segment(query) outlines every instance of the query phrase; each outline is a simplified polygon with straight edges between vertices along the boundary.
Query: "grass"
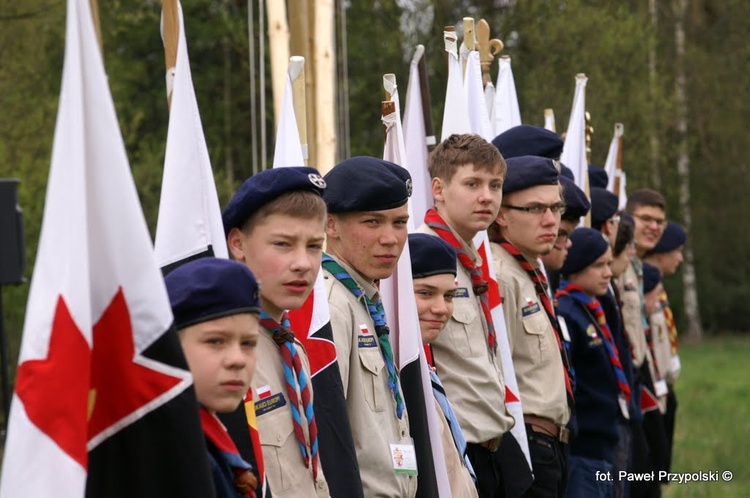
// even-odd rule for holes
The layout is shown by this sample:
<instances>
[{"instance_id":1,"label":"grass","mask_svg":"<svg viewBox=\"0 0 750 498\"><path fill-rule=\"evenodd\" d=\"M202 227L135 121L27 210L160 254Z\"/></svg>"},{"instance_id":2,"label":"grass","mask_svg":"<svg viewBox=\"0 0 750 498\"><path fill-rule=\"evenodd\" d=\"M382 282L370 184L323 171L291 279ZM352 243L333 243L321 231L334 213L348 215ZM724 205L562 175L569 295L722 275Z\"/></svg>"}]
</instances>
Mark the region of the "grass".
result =
<instances>
[{"instance_id":1,"label":"grass","mask_svg":"<svg viewBox=\"0 0 750 498\"><path fill-rule=\"evenodd\" d=\"M672 472L719 471L719 482L702 482L683 484L672 483L666 486L663 494L666 498L731 497L750 497L750 335L707 339L701 345L682 345L680 349L682 372L676 384L679 406L677 415ZM721 482L721 471L730 470L733 475L731 482Z\"/></svg>"}]
</instances>

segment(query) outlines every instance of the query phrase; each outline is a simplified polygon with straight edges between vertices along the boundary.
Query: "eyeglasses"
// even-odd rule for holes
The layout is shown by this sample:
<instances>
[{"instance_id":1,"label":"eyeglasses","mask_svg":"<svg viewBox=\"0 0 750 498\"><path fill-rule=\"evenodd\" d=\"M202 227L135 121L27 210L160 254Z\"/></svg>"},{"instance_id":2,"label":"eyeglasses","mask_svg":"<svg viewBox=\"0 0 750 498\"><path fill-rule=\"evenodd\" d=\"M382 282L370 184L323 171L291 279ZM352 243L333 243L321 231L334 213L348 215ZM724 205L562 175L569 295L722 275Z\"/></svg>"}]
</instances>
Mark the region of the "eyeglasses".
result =
<instances>
[{"instance_id":1,"label":"eyeglasses","mask_svg":"<svg viewBox=\"0 0 750 498\"><path fill-rule=\"evenodd\" d=\"M507 204L503 204L502 207L525 212L536 216L540 216L546 213L548 208L553 215L564 214L566 209L564 203L556 203L551 205L543 204L536 204L527 207L521 206L516 206Z\"/></svg>"},{"instance_id":2,"label":"eyeglasses","mask_svg":"<svg viewBox=\"0 0 750 498\"><path fill-rule=\"evenodd\" d=\"M662 218L655 218L651 216L647 215L632 215L639 219L643 222L647 224L654 224L659 227L663 227L666 223L666 219Z\"/></svg>"}]
</instances>

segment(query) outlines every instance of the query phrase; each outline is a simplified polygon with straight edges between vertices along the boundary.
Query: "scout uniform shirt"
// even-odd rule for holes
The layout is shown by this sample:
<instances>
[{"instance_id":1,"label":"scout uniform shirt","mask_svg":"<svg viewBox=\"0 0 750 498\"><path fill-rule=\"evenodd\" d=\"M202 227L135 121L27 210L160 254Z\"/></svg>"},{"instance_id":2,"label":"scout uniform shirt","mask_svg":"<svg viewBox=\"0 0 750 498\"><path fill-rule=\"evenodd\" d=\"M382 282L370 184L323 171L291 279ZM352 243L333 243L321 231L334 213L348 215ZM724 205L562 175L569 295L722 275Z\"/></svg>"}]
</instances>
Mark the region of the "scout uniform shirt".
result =
<instances>
[{"instance_id":1,"label":"scout uniform shirt","mask_svg":"<svg viewBox=\"0 0 750 498\"><path fill-rule=\"evenodd\" d=\"M457 265L457 291L453 300L454 310L452 317L438 337L432 344L433 357L438 374L453 408L467 442L480 444L502 436L512 428L515 422L505 406L505 383L499 352L491 352L488 345L486 321L478 298L473 290L470 274L459 261ZM481 267L482 261L472 242L468 245L454 232L454 234L477 267ZM437 236L430 227L423 225L417 231Z\"/></svg>"},{"instance_id":2,"label":"scout uniform shirt","mask_svg":"<svg viewBox=\"0 0 750 498\"><path fill-rule=\"evenodd\" d=\"M360 470L364 493L367 498L412 498L416 495L417 475L396 474L395 467L394 444L411 446L414 455L406 409L401 419L397 418L395 401L388 385L388 373L375 330L375 325L363 301L359 299L330 273L324 269L334 339L341 376ZM331 256L343 267L374 303L379 299L377 288L354 270L336 258Z\"/></svg>"},{"instance_id":3,"label":"scout uniform shirt","mask_svg":"<svg viewBox=\"0 0 750 498\"><path fill-rule=\"evenodd\" d=\"M625 329L631 344L634 367L639 369L643 363L648 350L643 324L642 311L642 302L640 294L640 288L641 284L633 264L629 263L626 268L625 272L617 279L617 284L622 302L622 315Z\"/></svg>"},{"instance_id":4,"label":"scout uniform shirt","mask_svg":"<svg viewBox=\"0 0 750 498\"><path fill-rule=\"evenodd\" d=\"M451 494L452 498L478 498L478 493L472 477L456 447L448 422L435 398L435 407L440 425L440 435L444 456L447 474L447 478L450 484Z\"/></svg>"},{"instance_id":5,"label":"scout uniform shirt","mask_svg":"<svg viewBox=\"0 0 750 498\"><path fill-rule=\"evenodd\" d=\"M563 363L555 333L545 311L543 304L539 299L533 282L515 258L498 244L490 243L501 292L509 342L517 379L524 414L533 415L545 418L562 427L566 425L570 417L565 383ZM529 262L536 268L540 266L537 260Z\"/></svg>"},{"instance_id":6,"label":"scout uniform shirt","mask_svg":"<svg viewBox=\"0 0 750 498\"><path fill-rule=\"evenodd\" d=\"M314 482L311 470L305 466L299 444L294 432L293 420L288 397L282 357L278 346L273 339L271 331L261 326L256 352L257 363L252 383L254 393L256 417L267 479L273 498L329 498L329 490L322 469L318 467L317 482ZM301 343L295 339L294 343L306 374L310 380L310 370L308 357ZM302 414L302 427L305 435L305 440L309 442L307 422ZM304 407L300 406L300 413L304 414ZM301 396L297 385L299 401Z\"/></svg>"}]
</instances>

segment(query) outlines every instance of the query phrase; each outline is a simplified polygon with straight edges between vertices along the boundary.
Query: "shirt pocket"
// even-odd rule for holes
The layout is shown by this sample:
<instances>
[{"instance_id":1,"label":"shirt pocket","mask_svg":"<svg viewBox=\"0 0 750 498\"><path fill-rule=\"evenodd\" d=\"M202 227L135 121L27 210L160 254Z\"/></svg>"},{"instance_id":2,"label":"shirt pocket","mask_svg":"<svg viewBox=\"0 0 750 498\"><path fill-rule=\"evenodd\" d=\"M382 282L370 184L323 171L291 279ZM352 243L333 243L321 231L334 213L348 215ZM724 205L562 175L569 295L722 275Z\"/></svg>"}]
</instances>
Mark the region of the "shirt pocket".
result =
<instances>
[{"instance_id":1,"label":"shirt pocket","mask_svg":"<svg viewBox=\"0 0 750 498\"><path fill-rule=\"evenodd\" d=\"M271 411L257 418L259 436L267 477L274 488L280 491L287 491L299 485L302 476L291 472L288 462L295 458L299 460L302 467L302 455L294 433L291 411L288 405L283 408Z\"/></svg>"},{"instance_id":2,"label":"shirt pocket","mask_svg":"<svg viewBox=\"0 0 750 498\"><path fill-rule=\"evenodd\" d=\"M455 299L453 318L459 325L452 327L451 334L454 349L462 356L467 357L476 357L486 350L486 341L485 334L482 323L476 310L471 303ZM477 333L478 330L481 334Z\"/></svg>"},{"instance_id":3,"label":"shirt pocket","mask_svg":"<svg viewBox=\"0 0 750 498\"><path fill-rule=\"evenodd\" d=\"M379 346L375 348L359 348L359 356L362 367L361 373L362 383L362 388L364 392L366 401L371 411L376 412L381 412L385 410L386 406L386 397L384 376L387 376L386 366L381 354Z\"/></svg>"},{"instance_id":4,"label":"shirt pocket","mask_svg":"<svg viewBox=\"0 0 750 498\"><path fill-rule=\"evenodd\" d=\"M539 311L528 316L522 317L523 328L527 335L527 344L529 348L529 353L537 357L538 361L542 362L544 357L548 352L549 346L546 336L550 327L549 321L544 312Z\"/></svg>"}]
</instances>

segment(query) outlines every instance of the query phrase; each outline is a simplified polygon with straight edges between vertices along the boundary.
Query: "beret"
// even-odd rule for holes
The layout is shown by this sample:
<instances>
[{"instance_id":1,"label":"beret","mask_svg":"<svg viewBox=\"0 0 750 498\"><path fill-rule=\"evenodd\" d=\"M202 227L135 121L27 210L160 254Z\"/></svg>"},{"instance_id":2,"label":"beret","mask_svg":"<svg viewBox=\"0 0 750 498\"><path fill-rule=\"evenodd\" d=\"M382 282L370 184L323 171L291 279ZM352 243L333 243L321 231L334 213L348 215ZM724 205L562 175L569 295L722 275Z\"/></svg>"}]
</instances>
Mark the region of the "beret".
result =
<instances>
[{"instance_id":1,"label":"beret","mask_svg":"<svg viewBox=\"0 0 750 498\"><path fill-rule=\"evenodd\" d=\"M404 168L388 161L368 156L358 156L342 161L324 176L327 186L323 195L329 213L340 213L370 211L381 211L396 208L406 204L412 192L412 181L409 172Z\"/></svg>"},{"instance_id":2,"label":"beret","mask_svg":"<svg viewBox=\"0 0 750 498\"><path fill-rule=\"evenodd\" d=\"M619 203L619 199L614 193L610 192L603 188L595 187L590 188L591 204L591 225L596 228L600 227L617 213Z\"/></svg>"},{"instance_id":3,"label":"beret","mask_svg":"<svg viewBox=\"0 0 750 498\"><path fill-rule=\"evenodd\" d=\"M654 248L648 251L646 255L665 253L670 252L684 245L686 241L687 235L686 231L678 224L673 222L669 222L664 230L661 238Z\"/></svg>"},{"instance_id":4,"label":"beret","mask_svg":"<svg viewBox=\"0 0 750 498\"><path fill-rule=\"evenodd\" d=\"M259 313L261 308L258 284L252 272L243 264L223 258L206 257L191 261L178 267L164 278L177 330L203 322L241 313Z\"/></svg>"},{"instance_id":5,"label":"beret","mask_svg":"<svg viewBox=\"0 0 750 498\"><path fill-rule=\"evenodd\" d=\"M609 180L608 175L604 169L598 166L588 164L588 172L589 186L592 187L607 188Z\"/></svg>"},{"instance_id":6,"label":"beret","mask_svg":"<svg viewBox=\"0 0 750 498\"><path fill-rule=\"evenodd\" d=\"M505 159L527 155L531 155L543 157L551 159L557 159L560 157L564 143L560 136L553 132L541 127L529 125L520 125L509 129L497 136L492 140L492 144L495 145Z\"/></svg>"},{"instance_id":7,"label":"beret","mask_svg":"<svg viewBox=\"0 0 750 498\"><path fill-rule=\"evenodd\" d=\"M457 261L457 252L455 248L439 237L427 234L419 233L413 233L408 235L409 250L410 252L413 278L423 278L439 274L449 274L456 275Z\"/></svg>"},{"instance_id":8,"label":"beret","mask_svg":"<svg viewBox=\"0 0 750 498\"><path fill-rule=\"evenodd\" d=\"M252 214L265 204L288 192L302 190L307 190L321 195L327 185L316 169L308 167L284 167L265 170L250 177L241 185L224 210L222 218L226 235L233 228L242 226Z\"/></svg>"},{"instance_id":9,"label":"beret","mask_svg":"<svg viewBox=\"0 0 750 498\"><path fill-rule=\"evenodd\" d=\"M565 218L576 219L586 215L591 207L591 204L582 190L571 180L561 175L560 179L560 183L563 187L563 198L566 206L564 216Z\"/></svg>"},{"instance_id":10,"label":"beret","mask_svg":"<svg viewBox=\"0 0 750 498\"><path fill-rule=\"evenodd\" d=\"M575 182L575 177L571 169L569 168L565 165L561 163L560 164L560 175L569 179L570 180Z\"/></svg>"},{"instance_id":11,"label":"beret","mask_svg":"<svg viewBox=\"0 0 750 498\"><path fill-rule=\"evenodd\" d=\"M645 294L654 290L661 280L661 274L658 268L655 266L645 262L643 262L643 290Z\"/></svg>"},{"instance_id":12,"label":"beret","mask_svg":"<svg viewBox=\"0 0 750 498\"><path fill-rule=\"evenodd\" d=\"M559 182L559 173L551 159L535 156L521 156L512 158L507 160L507 170L502 189L504 194L508 194L514 192L541 185L557 185Z\"/></svg>"},{"instance_id":13,"label":"beret","mask_svg":"<svg viewBox=\"0 0 750 498\"><path fill-rule=\"evenodd\" d=\"M562 275L568 276L578 272L586 268L604 254L609 246L609 244L599 231L589 228L582 227L575 230L570 234L569 239L572 245L569 249L563 265L560 271Z\"/></svg>"}]
</instances>

